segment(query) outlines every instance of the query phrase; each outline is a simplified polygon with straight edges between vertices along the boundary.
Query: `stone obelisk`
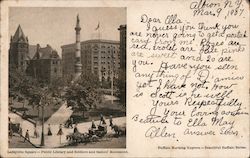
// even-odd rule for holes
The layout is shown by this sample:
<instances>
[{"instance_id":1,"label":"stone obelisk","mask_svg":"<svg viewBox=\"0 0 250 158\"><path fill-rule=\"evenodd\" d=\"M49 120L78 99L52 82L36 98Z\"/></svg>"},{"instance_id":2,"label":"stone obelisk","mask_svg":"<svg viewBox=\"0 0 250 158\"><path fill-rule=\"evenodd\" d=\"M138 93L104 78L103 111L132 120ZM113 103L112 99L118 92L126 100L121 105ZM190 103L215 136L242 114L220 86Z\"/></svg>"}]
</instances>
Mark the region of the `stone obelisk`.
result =
<instances>
[{"instance_id":1,"label":"stone obelisk","mask_svg":"<svg viewBox=\"0 0 250 158\"><path fill-rule=\"evenodd\" d=\"M79 13L77 16L77 20L75 29L76 33L76 42L75 57L75 74L74 81L78 79L80 76L82 72L81 56L81 48L80 37L80 33L81 27L80 26Z\"/></svg>"}]
</instances>

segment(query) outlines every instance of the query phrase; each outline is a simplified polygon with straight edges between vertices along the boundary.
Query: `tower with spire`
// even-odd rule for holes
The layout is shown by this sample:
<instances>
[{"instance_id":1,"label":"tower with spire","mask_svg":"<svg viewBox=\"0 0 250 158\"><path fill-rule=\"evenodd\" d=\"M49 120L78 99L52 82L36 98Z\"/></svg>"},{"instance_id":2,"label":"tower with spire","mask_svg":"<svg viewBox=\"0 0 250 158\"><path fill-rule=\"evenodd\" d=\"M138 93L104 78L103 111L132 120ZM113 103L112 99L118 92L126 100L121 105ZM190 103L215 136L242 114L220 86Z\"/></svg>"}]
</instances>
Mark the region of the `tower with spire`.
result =
<instances>
[{"instance_id":1,"label":"tower with spire","mask_svg":"<svg viewBox=\"0 0 250 158\"><path fill-rule=\"evenodd\" d=\"M29 48L28 37L25 36L22 29L20 25L19 25L14 35L15 36L11 36L10 44L9 55L9 66L12 67L16 68L22 71L25 71L27 67L27 59L29 51Z\"/></svg>"},{"instance_id":2,"label":"tower with spire","mask_svg":"<svg viewBox=\"0 0 250 158\"><path fill-rule=\"evenodd\" d=\"M74 78L76 79L81 75L82 71L81 56L81 51L80 36L80 32L81 28L80 26L79 13L77 16L77 20L75 29L76 33L76 42L75 57L75 76Z\"/></svg>"}]
</instances>

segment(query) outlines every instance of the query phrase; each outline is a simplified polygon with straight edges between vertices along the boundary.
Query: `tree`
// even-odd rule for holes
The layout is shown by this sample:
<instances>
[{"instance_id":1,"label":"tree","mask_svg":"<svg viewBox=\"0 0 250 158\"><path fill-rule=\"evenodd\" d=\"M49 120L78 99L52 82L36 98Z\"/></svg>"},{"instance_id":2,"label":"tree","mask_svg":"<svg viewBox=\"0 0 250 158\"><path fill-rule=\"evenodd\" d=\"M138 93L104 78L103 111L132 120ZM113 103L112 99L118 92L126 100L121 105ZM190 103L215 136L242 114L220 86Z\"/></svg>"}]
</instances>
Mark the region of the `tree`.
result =
<instances>
[{"instance_id":1,"label":"tree","mask_svg":"<svg viewBox=\"0 0 250 158\"><path fill-rule=\"evenodd\" d=\"M40 82L30 76L27 76L24 72L12 67L10 67L9 74L9 97L13 98L10 100L14 100L17 99L19 103L20 102L23 102L23 109L25 101L28 101L28 105L30 105L38 108L38 116L39 114L39 107L41 106L41 97L42 99L46 93L47 96L45 97L49 98L49 92L48 87L47 89L43 83L44 82ZM49 101L51 99L48 99L48 100Z\"/></svg>"},{"instance_id":2,"label":"tree","mask_svg":"<svg viewBox=\"0 0 250 158\"><path fill-rule=\"evenodd\" d=\"M120 72L119 77L117 83L119 93L118 94L119 99L120 97L120 102L125 105L126 103L126 72Z\"/></svg>"},{"instance_id":3,"label":"tree","mask_svg":"<svg viewBox=\"0 0 250 158\"><path fill-rule=\"evenodd\" d=\"M31 97L30 89L32 89L39 84L37 82L37 81L28 76L25 75L25 73L19 70L12 67L10 67L9 76L9 97L10 97L12 101L17 99L19 103L20 102L23 102L23 108L24 110L25 100L32 98Z\"/></svg>"},{"instance_id":4,"label":"tree","mask_svg":"<svg viewBox=\"0 0 250 158\"><path fill-rule=\"evenodd\" d=\"M97 104L101 101L101 95L99 91L98 90L100 86L100 85L99 81L97 77L93 75L81 75L81 77L76 81L70 84L66 91L65 98L67 102L67 105L71 107L75 111L81 111L82 113L82 117L85 118L85 112L92 108L96 108Z\"/></svg>"}]
</instances>

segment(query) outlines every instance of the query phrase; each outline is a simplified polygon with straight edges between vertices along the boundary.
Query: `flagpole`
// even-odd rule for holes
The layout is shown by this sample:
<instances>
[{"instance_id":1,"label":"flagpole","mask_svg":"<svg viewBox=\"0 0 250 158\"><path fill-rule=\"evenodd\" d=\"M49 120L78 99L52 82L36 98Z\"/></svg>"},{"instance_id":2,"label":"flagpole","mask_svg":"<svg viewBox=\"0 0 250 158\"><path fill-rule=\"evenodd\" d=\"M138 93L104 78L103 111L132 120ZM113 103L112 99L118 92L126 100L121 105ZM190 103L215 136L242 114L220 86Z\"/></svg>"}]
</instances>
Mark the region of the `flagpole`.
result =
<instances>
[{"instance_id":1,"label":"flagpole","mask_svg":"<svg viewBox=\"0 0 250 158\"><path fill-rule=\"evenodd\" d=\"M113 51L113 47L111 48L112 54L112 59L111 57L112 61L112 66L111 79L111 103L113 106L113 97L114 95L113 93L114 89L113 91L114 87L113 86L114 82L113 84L114 74L114 60Z\"/></svg>"},{"instance_id":2,"label":"flagpole","mask_svg":"<svg viewBox=\"0 0 250 158\"><path fill-rule=\"evenodd\" d=\"M98 37L99 39L98 38L99 42L99 54L101 54L101 49L100 36L100 21L98 21L98 27L97 25L98 33ZM99 77L99 81L101 81L101 87L102 85L102 81L103 83L102 78L102 72L101 73L101 77ZM99 66L99 67L101 70L102 71L102 67ZM100 62L100 60L98 61ZM100 65L100 63L98 64Z\"/></svg>"},{"instance_id":3,"label":"flagpole","mask_svg":"<svg viewBox=\"0 0 250 158\"><path fill-rule=\"evenodd\" d=\"M101 37L100 36L100 22L98 22L98 26L99 26L98 31L99 41Z\"/></svg>"}]
</instances>

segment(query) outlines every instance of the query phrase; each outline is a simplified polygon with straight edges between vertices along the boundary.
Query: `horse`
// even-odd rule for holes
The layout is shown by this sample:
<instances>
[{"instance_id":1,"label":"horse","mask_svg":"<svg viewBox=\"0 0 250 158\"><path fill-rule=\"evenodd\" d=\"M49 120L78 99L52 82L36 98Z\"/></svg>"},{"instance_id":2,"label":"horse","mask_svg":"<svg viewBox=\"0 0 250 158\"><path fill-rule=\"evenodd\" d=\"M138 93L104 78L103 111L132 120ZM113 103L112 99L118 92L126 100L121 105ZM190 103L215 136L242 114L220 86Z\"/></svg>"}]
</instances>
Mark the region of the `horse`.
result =
<instances>
[{"instance_id":1,"label":"horse","mask_svg":"<svg viewBox=\"0 0 250 158\"><path fill-rule=\"evenodd\" d=\"M126 127L116 125L112 125L111 128L112 129L114 130L116 135L119 136L125 135L126 133Z\"/></svg>"}]
</instances>

